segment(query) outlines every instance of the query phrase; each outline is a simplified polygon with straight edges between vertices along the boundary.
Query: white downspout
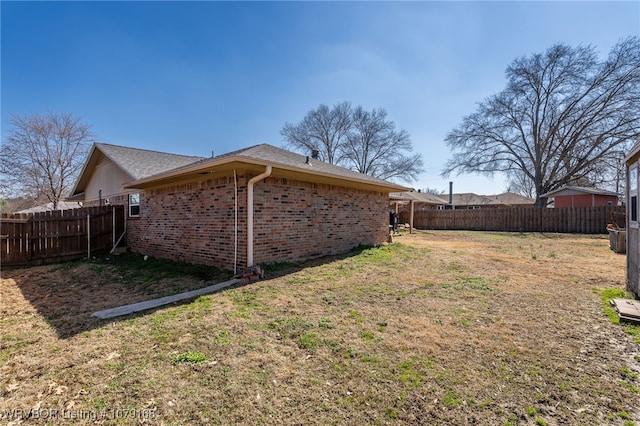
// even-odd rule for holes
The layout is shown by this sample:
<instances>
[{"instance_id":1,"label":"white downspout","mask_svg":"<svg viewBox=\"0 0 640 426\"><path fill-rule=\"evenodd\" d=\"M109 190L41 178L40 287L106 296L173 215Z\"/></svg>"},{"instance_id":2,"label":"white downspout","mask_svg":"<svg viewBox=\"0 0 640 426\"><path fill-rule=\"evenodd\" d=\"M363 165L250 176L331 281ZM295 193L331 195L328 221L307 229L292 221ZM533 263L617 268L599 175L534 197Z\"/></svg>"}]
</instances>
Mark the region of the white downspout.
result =
<instances>
[{"instance_id":1,"label":"white downspout","mask_svg":"<svg viewBox=\"0 0 640 426\"><path fill-rule=\"evenodd\" d=\"M235 206L234 233L234 277L237 273L237 268L238 246L238 190L237 183L238 183L236 171L234 168L234 202Z\"/></svg>"},{"instance_id":2,"label":"white downspout","mask_svg":"<svg viewBox=\"0 0 640 426\"><path fill-rule=\"evenodd\" d=\"M250 179L247 185L247 267L253 266L253 240L254 228L253 219L254 215L253 202L253 187L256 182L270 176L273 167L267 164L265 172Z\"/></svg>"}]
</instances>

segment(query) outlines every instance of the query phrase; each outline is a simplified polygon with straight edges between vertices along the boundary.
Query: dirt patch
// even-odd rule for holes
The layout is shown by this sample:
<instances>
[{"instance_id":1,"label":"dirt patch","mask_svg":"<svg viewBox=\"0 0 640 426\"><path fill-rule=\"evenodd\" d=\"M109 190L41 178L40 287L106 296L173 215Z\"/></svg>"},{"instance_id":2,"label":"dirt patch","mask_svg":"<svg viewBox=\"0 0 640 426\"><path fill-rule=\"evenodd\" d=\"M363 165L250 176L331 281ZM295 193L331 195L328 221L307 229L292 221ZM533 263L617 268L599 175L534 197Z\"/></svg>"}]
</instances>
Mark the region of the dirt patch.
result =
<instances>
[{"instance_id":1,"label":"dirt patch","mask_svg":"<svg viewBox=\"0 0 640 426\"><path fill-rule=\"evenodd\" d=\"M192 275L149 277L149 271L140 270L138 279L106 266L79 263L2 272L0 314L0 422L39 424L78 423L69 417L85 415L85 423L114 424L327 424L518 424L522 425L597 424L630 425L640 421L639 343L603 314L600 289L624 289L625 257L610 251L605 236L482 233L437 231L403 235L390 246L366 250L271 274L274 278L200 298L190 303L135 315L111 323L90 318L93 311L207 284ZM58 415L43 419L44 410L57 410Z\"/></svg>"}]
</instances>

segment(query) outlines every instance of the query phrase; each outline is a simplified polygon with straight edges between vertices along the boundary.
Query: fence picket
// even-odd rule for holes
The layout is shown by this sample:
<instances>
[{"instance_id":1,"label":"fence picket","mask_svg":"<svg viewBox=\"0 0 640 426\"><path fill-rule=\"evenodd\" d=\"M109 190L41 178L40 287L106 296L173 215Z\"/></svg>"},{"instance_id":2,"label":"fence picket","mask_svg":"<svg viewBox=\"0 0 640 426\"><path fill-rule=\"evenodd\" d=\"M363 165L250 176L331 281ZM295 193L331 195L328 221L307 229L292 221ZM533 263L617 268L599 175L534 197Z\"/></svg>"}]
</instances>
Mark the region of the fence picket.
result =
<instances>
[{"instance_id":1,"label":"fence picket","mask_svg":"<svg viewBox=\"0 0 640 426\"><path fill-rule=\"evenodd\" d=\"M523 232L547 232L597 234L606 233L606 227L610 220L612 212L625 214L625 206L612 207L607 205L600 207L573 207L549 209L525 208L499 208L472 210L443 210L419 209L414 212L414 227L418 229L441 230L469 230ZM409 215L407 210L400 208L399 219L401 223L409 223Z\"/></svg>"},{"instance_id":2,"label":"fence picket","mask_svg":"<svg viewBox=\"0 0 640 426\"><path fill-rule=\"evenodd\" d=\"M29 214L2 214L0 218L0 261L3 266L12 266L38 264L87 257L87 214L91 219L91 253L108 252L112 247L112 240L111 236L114 232L119 235L124 231L124 220L113 220L113 214L118 218L124 215L125 211L124 206L104 206L98 207L76 209L64 211L45 212ZM117 229L113 229L114 223Z\"/></svg>"}]
</instances>

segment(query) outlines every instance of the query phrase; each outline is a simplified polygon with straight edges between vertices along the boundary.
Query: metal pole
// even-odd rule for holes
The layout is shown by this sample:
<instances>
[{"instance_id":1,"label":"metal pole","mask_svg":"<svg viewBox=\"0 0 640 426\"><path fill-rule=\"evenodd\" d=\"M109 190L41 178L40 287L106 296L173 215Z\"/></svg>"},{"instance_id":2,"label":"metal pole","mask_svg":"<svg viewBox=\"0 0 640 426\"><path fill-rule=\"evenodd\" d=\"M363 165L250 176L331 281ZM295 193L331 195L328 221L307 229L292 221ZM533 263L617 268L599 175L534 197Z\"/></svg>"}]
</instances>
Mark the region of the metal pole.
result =
<instances>
[{"instance_id":1,"label":"metal pole","mask_svg":"<svg viewBox=\"0 0 640 426\"><path fill-rule=\"evenodd\" d=\"M113 207L112 208L112 247L114 247L116 243L116 210L115 206Z\"/></svg>"},{"instance_id":2,"label":"metal pole","mask_svg":"<svg viewBox=\"0 0 640 426\"><path fill-rule=\"evenodd\" d=\"M91 215L87 214L87 259L89 259L91 258L90 237L90 216Z\"/></svg>"},{"instance_id":3,"label":"metal pole","mask_svg":"<svg viewBox=\"0 0 640 426\"><path fill-rule=\"evenodd\" d=\"M414 232L413 231L414 223L414 200L411 200L410 203L410 233Z\"/></svg>"}]
</instances>

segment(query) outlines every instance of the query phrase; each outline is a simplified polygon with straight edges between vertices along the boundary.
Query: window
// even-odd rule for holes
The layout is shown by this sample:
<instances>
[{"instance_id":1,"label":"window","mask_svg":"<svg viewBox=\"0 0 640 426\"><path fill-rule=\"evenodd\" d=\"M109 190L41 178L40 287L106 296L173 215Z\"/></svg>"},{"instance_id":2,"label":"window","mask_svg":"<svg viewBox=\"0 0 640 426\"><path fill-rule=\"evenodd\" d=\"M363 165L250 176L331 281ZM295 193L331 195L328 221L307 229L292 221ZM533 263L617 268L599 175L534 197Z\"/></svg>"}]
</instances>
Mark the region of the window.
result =
<instances>
[{"instance_id":1,"label":"window","mask_svg":"<svg viewBox=\"0 0 640 426\"><path fill-rule=\"evenodd\" d=\"M129 216L132 217L139 217L140 209L140 195L141 194L138 193L134 194L130 194L129 197Z\"/></svg>"},{"instance_id":2,"label":"window","mask_svg":"<svg viewBox=\"0 0 640 426\"><path fill-rule=\"evenodd\" d=\"M629 168L629 197L630 221L635 222L639 221L638 220L638 168L637 164L636 164Z\"/></svg>"}]
</instances>

